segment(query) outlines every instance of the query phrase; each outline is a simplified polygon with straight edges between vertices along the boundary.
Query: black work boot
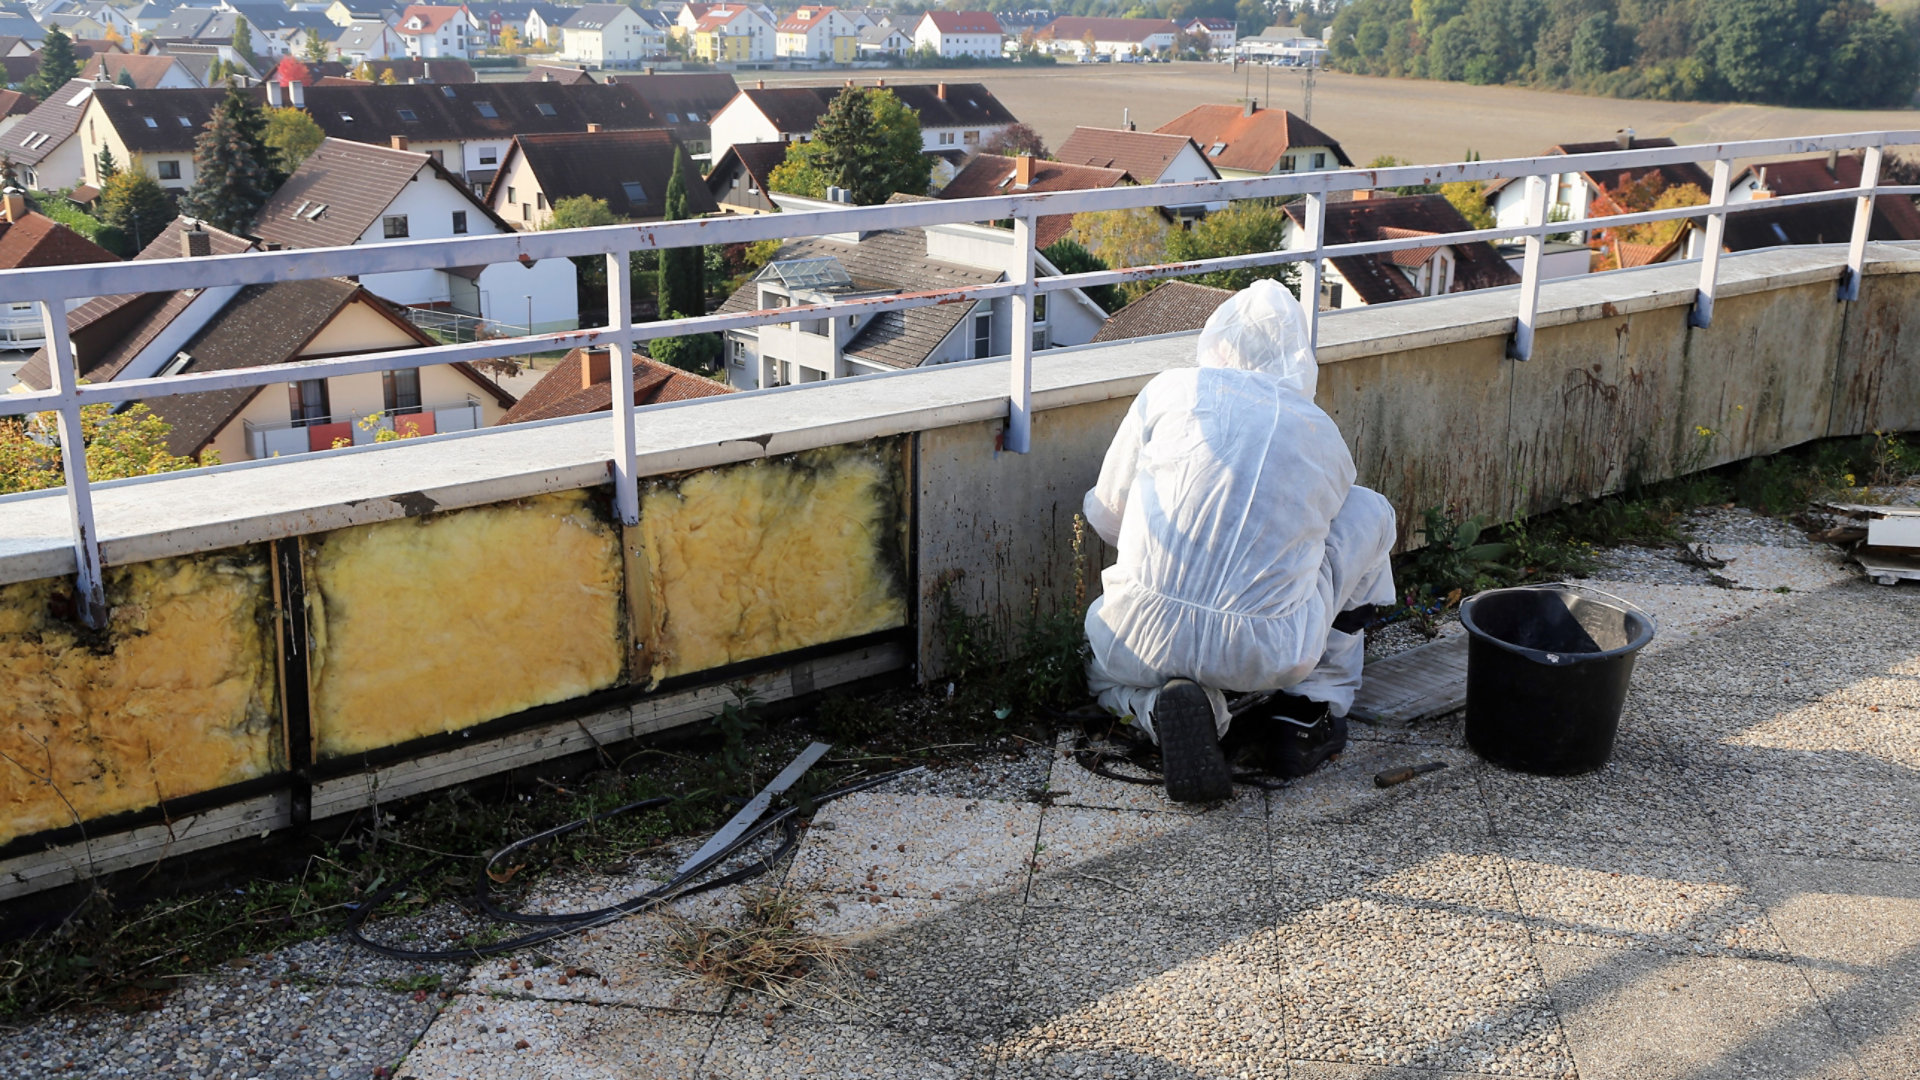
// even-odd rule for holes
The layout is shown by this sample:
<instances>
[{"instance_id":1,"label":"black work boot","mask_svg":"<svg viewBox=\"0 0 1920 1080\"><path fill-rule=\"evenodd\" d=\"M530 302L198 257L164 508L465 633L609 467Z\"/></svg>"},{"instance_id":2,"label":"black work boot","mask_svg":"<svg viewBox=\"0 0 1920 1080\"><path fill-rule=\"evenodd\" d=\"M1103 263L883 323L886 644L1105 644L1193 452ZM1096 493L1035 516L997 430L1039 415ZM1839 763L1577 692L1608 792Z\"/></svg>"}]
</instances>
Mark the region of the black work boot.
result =
<instances>
[{"instance_id":1,"label":"black work boot","mask_svg":"<svg viewBox=\"0 0 1920 1080\"><path fill-rule=\"evenodd\" d=\"M1224 799L1231 793L1231 775L1219 742L1214 713L1204 689L1189 680L1171 680L1160 692L1153 712L1152 725L1161 747L1164 778L1169 798L1177 802L1209 802Z\"/></svg>"},{"instance_id":2,"label":"black work boot","mask_svg":"<svg viewBox=\"0 0 1920 1080\"><path fill-rule=\"evenodd\" d=\"M1277 774L1287 778L1298 778L1309 774L1331 757L1345 751L1348 729L1346 717L1333 717L1327 704L1281 692L1276 697L1273 704L1273 732L1276 742L1274 757Z\"/></svg>"}]
</instances>

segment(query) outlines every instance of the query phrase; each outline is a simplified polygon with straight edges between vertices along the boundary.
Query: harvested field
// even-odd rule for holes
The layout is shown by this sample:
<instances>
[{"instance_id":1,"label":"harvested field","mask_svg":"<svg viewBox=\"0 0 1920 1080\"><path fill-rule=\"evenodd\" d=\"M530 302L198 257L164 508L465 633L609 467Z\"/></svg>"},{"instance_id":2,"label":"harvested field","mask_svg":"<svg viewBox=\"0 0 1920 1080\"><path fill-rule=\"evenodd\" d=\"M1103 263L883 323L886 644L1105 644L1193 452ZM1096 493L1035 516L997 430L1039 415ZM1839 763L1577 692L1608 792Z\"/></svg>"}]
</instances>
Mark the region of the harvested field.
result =
<instances>
[{"instance_id":1,"label":"harvested field","mask_svg":"<svg viewBox=\"0 0 1920 1080\"><path fill-rule=\"evenodd\" d=\"M1509 87L1377 78L1321 72L1315 90L1313 122L1339 140L1357 164L1386 153L1417 162L1454 161L1470 148L1487 158L1530 156L1558 142L1603 138L1628 125L1644 136L1669 136L1682 143L1920 127L1920 112L1909 110L1860 111L1797 109L1742 104L1684 103L1601 98ZM1242 101L1249 95L1300 112L1302 93L1301 74L1287 69L1191 63L1163 65L1069 65L1032 69L978 69L861 72L862 84L881 76L892 82L985 81L1014 114L1037 129L1055 147L1079 124L1119 126L1125 108L1139 127L1148 131L1200 103ZM761 76L772 82L815 84L844 81L844 75L782 72L742 73L736 76L745 86Z\"/></svg>"}]
</instances>

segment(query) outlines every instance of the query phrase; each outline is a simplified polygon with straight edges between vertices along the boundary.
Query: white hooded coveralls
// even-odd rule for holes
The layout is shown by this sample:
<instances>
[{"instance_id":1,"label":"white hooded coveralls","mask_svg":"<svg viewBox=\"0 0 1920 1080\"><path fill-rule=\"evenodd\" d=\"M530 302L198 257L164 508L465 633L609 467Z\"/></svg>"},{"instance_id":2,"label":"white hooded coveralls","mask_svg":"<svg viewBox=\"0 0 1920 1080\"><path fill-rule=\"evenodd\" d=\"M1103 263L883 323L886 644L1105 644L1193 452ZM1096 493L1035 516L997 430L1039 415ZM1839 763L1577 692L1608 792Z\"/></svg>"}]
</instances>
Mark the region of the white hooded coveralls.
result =
<instances>
[{"instance_id":1,"label":"white hooded coveralls","mask_svg":"<svg viewBox=\"0 0 1920 1080\"><path fill-rule=\"evenodd\" d=\"M1091 647L1089 685L1104 706L1148 730L1159 690L1169 679L1187 677L1207 690L1221 735L1230 723L1223 692L1282 690L1328 704L1334 715L1345 716L1361 678L1364 637L1331 629L1338 612L1394 600L1389 555L1395 535L1394 509L1380 494L1354 484L1355 466L1334 421L1314 403L1318 364L1307 346L1306 314L1297 300L1278 282L1262 279L1224 303L1209 319L1199 338L1197 368L1163 371L1141 391L1120 426L1083 508L1090 525L1119 553L1084 621Z\"/></svg>"}]
</instances>

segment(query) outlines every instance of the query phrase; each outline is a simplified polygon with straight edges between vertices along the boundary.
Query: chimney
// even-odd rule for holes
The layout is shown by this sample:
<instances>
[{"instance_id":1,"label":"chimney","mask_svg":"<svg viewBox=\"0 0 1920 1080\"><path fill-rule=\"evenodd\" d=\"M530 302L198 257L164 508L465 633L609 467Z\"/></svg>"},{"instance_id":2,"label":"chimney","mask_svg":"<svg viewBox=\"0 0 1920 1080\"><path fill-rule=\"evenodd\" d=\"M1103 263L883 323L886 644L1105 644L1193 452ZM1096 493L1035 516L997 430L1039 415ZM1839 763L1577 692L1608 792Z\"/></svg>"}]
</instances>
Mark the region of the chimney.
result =
<instances>
[{"instance_id":1,"label":"chimney","mask_svg":"<svg viewBox=\"0 0 1920 1080\"><path fill-rule=\"evenodd\" d=\"M1371 189L1363 189L1350 192L1350 201L1370 201L1376 197L1376 192Z\"/></svg>"},{"instance_id":2,"label":"chimney","mask_svg":"<svg viewBox=\"0 0 1920 1080\"><path fill-rule=\"evenodd\" d=\"M287 83L290 106L296 109L305 109L304 84L298 80Z\"/></svg>"},{"instance_id":3,"label":"chimney","mask_svg":"<svg viewBox=\"0 0 1920 1080\"><path fill-rule=\"evenodd\" d=\"M196 226L181 233L181 256L188 258L206 257L211 255L211 236Z\"/></svg>"},{"instance_id":4,"label":"chimney","mask_svg":"<svg viewBox=\"0 0 1920 1080\"><path fill-rule=\"evenodd\" d=\"M650 76L655 74L655 67L650 65L644 68L644 73Z\"/></svg>"},{"instance_id":5,"label":"chimney","mask_svg":"<svg viewBox=\"0 0 1920 1080\"><path fill-rule=\"evenodd\" d=\"M1838 150L1831 150L1827 152L1826 161L1826 169L1831 177L1837 178L1837 169L1839 154Z\"/></svg>"},{"instance_id":6,"label":"chimney","mask_svg":"<svg viewBox=\"0 0 1920 1080\"><path fill-rule=\"evenodd\" d=\"M844 81L843 87L848 88L855 88L855 81L851 78L849 78Z\"/></svg>"},{"instance_id":7,"label":"chimney","mask_svg":"<svg viewBox=\"0 0 1920 1080\"><path fill-rule=\"evenodd\" d=\"M390 137L390 145L392 149L400 151L406 151L409 147L408 137L403 135L394 135Z\"/></svg>"},{"instance_id":8,"label":"chimney","mask_svg":"<svg viewBox=\"0 0 1920 1080\"><path fill-rule=\"evenodd\" d=\"M420 78L421 82L432 83L430 64L423 62L421 72Z\"/></svg>"},{"instance_id":9,"label":"chimney","mask_svg":"<svg viewBox=\"0 0 1920 1080\"><path fill-rule=\"evenodd\" d=\"M764 79L758 79L756 82L756 89L764 90L766 86Z\"/></svg>"},{"instance_id":10,"label":"chimney","mask_svg":"<svg viewBox=\"0 0 1920 1080\"><path fill-rule=\"evenodd\" d=\"M588 123L586 126L587 133L598 133L603 130L602 125L598 123Z\"/></svg>"},{"instance_id":11,"label":"chimney","mask_svg":"<svg viewBox=\"0 0 1920 1080\"><path fill-rule=\"evenodd\" d=\"M1249 98L1243 109L1243 116L1252 117L1258 110L1257 99Z\"/></svg>"},{"instance_id":12,"label":"chimney","mask_svg":"<svg viewBox=\"0 0 1920 1080\"><path fill-rule=\"evenodd\" d=\"M1621 150L1632 150L1636 132L1633 128L1628 127L1616 131L1616 147Z\"/></svg>"},{"instance_id":13,"label":"chimney","mask_svg":"<svg viewBox=\"0 0 1920 1080\"><path fill-rule=\"evenodd\" d=\"M267 87L268 106L275 109L283 107L283 89L281 84L274 80L269 80Z\"/></svg>"},{"instance_id":14,"label":"chimney","mask_svg":"<svg viewBox=\"0 0 1920 1080\"><path fill-rule=\"evenodd\" d=\"M582 389L591 389L595 384L610 382L610 347L605 347L588 348L583 354L581 369Z\"/></svg>"},{"instance_id":15,"label":"chimney","mask_svg":"<svg viewBox=\"0 0 1920 1080\"><path fill-rule=\"evenodd\" d=\"M28 211L24 192L16 187L8 187L0 197L0 210L6 222L16 222L22 220Z\"/></svg>"},{"instance_id":16,"label":"chimney","mask_svg":"<svg viewBox=\"0 0 1920 1080\"><path fill-rule=\"evenodd\" d=\"M947 84L943 81L936 84L936 97L940 100L945 101L947 97Z\"/></svg>"},{"instance_id":17,"label":"chimney","mask_svg":"<svg viewBox=\"0 0 1920 1080\"><path fill-rule=\"evenodd\" d=\"M884 77L875 80L875 87L884 89L886 85Z\"/></svg>"},{"instance_id":18,"label":"chimney","mask_svg":"<svg viewBox=\"0 0 1920 1080\"><path fill-rule=\"evenodd\" d=\"M551 82L552 80L551 73L544 70L541 73L540 82Z\"/></svg>"},{"instance_id":19,"label":"chimney","mask_svg":"<svg viewBox=\"0 0 1920 1080\"><path fill-rule=\"evenodd\" d=\"M1029 187L1032 182L1034 163L1034 157L1028 154L1023 154L1015 157L1015 173L1014 182L1016 187L1021 188Z\"/></svg>"},{"instance_id":20,"label":"chimney","mask_svg":"<svg viewBox=\"0 0 1920 1080\"><path fill-rule=\"evenodd\" d=\"M1132 130L1132 122L1130 116L1130 107L1123 107L1123 116L1122 129Z\"/></svg>"}]
</instances>

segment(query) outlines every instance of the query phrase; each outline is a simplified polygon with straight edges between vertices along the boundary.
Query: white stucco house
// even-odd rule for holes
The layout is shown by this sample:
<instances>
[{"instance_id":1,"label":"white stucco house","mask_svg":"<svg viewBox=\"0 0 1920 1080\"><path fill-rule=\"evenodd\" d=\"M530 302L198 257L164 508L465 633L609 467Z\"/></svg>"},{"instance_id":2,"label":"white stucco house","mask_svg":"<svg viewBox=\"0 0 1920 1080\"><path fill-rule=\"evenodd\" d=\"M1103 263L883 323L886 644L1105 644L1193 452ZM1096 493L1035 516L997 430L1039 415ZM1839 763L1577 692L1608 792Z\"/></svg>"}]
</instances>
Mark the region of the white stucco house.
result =
<instances>
[{"instance_id":1,"label":"white stucco house","mask_svg":"<svg viewBox=\"0 0 1920 1080\"><path fill-rule=\"evenodd\" d=\"M923 14L915 26L913 37L915 49L929 49L946 58L963 57L996 58L1002 55L1005 37L1002 27L992 13L979 11L930 11Z\"/></svg>"},{"instance_id":2,"label":"white stucco house","mask_svg":"<svg viewBox=\"0 0 1920 1080\"><path fill-rule=\"evenodd\" d=\"M394 28L404 42L408 57L431 59L438 58L468 59L471 55L471 39L482 30L465 7L415 4L407 7Z\"/></svg>"},{"instance_id":3,"label":"white stucco house","mask_svg":"<svg viewBox=\"0 0 1920 1080\"><path fill-rule=\"evenodd\" d=\"M799 60L828 61L841 64L848 63L858 57L860 28L850 16L833 7L805 6L796 9L776 26L776 56Z\"/></svg>"},{"instance_id":4,"label":"white stucco house","mask_svg":"<svg viewBox=\"0 0 1920 1080\"><path fill-rule=\"evenodd\" d=\"M630 66L665 50L664 34L625 4L588 4L573 10L569 18L560 24L561 42L560 59L599 67Z\"/></svg>"}]
</instances>

